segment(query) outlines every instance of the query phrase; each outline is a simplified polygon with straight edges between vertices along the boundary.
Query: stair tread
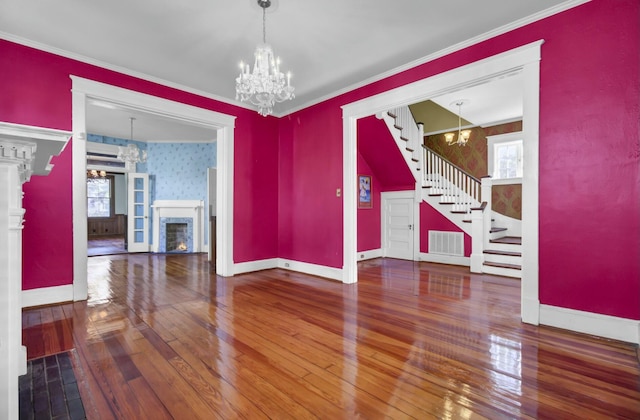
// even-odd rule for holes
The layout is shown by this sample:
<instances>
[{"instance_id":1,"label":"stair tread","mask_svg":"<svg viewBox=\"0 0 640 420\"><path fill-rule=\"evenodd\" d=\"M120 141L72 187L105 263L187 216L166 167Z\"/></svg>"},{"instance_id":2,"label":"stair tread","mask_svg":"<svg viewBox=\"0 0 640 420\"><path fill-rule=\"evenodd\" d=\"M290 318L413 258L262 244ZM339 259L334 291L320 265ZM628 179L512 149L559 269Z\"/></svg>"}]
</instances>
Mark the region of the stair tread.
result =
<instances>
[{"instance_id":1,"label":"stair tread","mask_svg":"<svg viewBox=\"0 0 640 420\"><path fill-rule=\"evenodd\" d=\"M489 242L492 243L510 244L517 245L521 245L521 237L507 236L504 237L490 240Z\"/></svg>"},{"instance_id":2,"label":"stair tread","mask_svg":"<svg viewBox=\"0 0 640 420\"><path fill-rule=\"evenodd\" d=\"M467 214L467 211L461 210L453 210L455 211L451 211L450 213L457 214Z\"/></svg>"},{"instance_id":3,"label":"stair tread","mask_svg":"<svg viewBox=\"0 0 640 420\"><path fill-rule=\"evenodd\" d=\"M521 270L521 266L516 264L500 263L488 262L484 262L483 265L488 266L490 266L500 268L505 268L512 269Z\"/></svg>"},{"instance_id":4,"label":"stair tread","mask_svg":"<svg viewBox=\"0 0 640 420\"><path fill-rule=\"evenodd\" d=\"M390 117L394 118L398 118L396 117L398 116L390 111L387 112L387 113Z\"/></svg>"},{"instance_id":5,"label":"stair tread","mask_svg":"<svg viewBox=\"0 0 640 420\"><path fill-rule=\"evenodd\" d=\"M493 227L490 229L490 233L494 233L504 231L508 230L506 229L508 228L501 227Z\"/></svg>"},{"instance_id":6,"label":"stair tread","mask_svg":"<svg viewBox=\"0 0 640 420\"><path fill-rule=\"evenodd\" d=\"M406 142L410 141L409 140L408 138L401 136L400 135L400 139Z\"/></svg>"},{"instance_id":7,"label":"stair tread","mask_svg":"<svg viewBox=\"0 0 640 420\"><path fill-rule=\"evenodd\" d=\"M496 255L509 256L520 257L522 256L521 252L507 251L495 250L489 249L485 249L482 253Z\"/></svg>"},{"instance_id":8,"label":"stair tread","mask_svg":"<svg viewBox=\"0 0 640 420\"><path fill-rule=\"evenodd\" d=\"M439 193L436 193L432 194L427 194L430 196L434 197L438 196L442 196L444 194Z\"/></svg>"}]
</instances>

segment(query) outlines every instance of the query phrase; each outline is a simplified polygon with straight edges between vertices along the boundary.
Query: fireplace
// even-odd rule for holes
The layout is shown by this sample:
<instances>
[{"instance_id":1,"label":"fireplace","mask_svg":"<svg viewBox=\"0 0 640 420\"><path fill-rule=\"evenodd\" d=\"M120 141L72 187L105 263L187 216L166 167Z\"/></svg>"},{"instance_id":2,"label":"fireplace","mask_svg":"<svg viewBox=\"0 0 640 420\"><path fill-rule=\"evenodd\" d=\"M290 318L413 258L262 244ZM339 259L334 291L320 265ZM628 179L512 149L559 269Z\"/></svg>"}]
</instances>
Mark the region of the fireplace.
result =
<instances>
[{"instance_id":1,"label":"fireplace","mask_svg":"<svg viewBox=\"0 0 640 420\"><path fill-rule=\"evenodd\" d=\"M200 231L202 224L201 220L204 206L204 201L188 200L156 200L153 205L153 226L154 236L153 251L161 253L188 253L201 252L201 241L202 235Z\"/></svg>"}]
</instances>

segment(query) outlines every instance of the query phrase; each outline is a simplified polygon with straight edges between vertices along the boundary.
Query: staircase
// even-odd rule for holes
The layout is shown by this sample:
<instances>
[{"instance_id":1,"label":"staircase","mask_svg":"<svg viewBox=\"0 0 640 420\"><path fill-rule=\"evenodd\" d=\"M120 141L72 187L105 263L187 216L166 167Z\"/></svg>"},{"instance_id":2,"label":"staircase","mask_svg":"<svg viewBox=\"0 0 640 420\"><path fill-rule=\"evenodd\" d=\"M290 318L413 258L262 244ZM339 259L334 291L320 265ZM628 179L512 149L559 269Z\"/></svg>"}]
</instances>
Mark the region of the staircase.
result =
<instances>
[{"instance_id":1,"label":"staircase","mask_svg":"<svg viewBox=\"0 0 640 420\"><path fill-rule=\"evenodd\" d=\"M479 180L423 145L423 126L415 123L409 108L405 106L389 110L376 116L384 120L422 191L421 198L452 222L461 230L472 236L472 244L471 271L517 278L521 278L521 266L522 262L520 228L519 222L491 210L491 179L487 177Z\"/></svg>"}]
</instances>

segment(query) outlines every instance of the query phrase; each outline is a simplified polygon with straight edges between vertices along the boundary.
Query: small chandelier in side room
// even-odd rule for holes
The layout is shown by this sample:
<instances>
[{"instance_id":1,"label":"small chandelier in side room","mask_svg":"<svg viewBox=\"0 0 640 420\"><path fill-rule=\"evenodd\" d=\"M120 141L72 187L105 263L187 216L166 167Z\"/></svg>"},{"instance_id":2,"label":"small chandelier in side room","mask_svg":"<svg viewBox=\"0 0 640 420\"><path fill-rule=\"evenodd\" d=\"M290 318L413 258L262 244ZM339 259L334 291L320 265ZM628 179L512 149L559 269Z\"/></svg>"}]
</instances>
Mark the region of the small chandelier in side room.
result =
<instances>
[{"instance_id":1,"label":"small chandelier in side room","mask_svg":"<svg viewBox=\"0 0 640 420\"><path fill-rule=\"evenodd\" d=\"M444 134L446 142L450 146L452 145L465 146L469 140L471 132L471 130L462 130L461 125L461 106L469 102L463 99L460 99L455 101L450 105L458 105L458 135L456 140L455 137L455 133L446 133Z\"/></svg>"},{"instance_id":2,"label":"small chandelier in side room","mask_svg":"<svg viewBox=\"0 0 640 420\"><path fill-rule=\"evenodd\" d=\"M89 182L98 181L105 179L107 175L106 171L102 170L97 170L93 169L91 170L87 170L87 179Z\"/></svg>"},{"instance_id":3,"label":"small chandelier in side room","mask_svg":"<svg viewBox=\"0 0 640 420\"><path fill-rule=\"evenodd\" d=\"M257 0L258 5L263 9L263 43L257 46L254 55L254 66L251 71L249 64L240 63L241 72L236 79L236 99L256 105L260 115L265 116L272 114L274 103L294 99L294 87L290 84L291 75L290 71L285 76L280 70L280 59L275 57L270 45L266 43L266 9L271 6L271 0Z\"/></svg>"},{"instance_id":4,"label":"small chandelier in side room","mask_svg":"<svg viewBox=\"0 0 640 420\"><path fill-rule=\"evenodd\" d=\"M118 152L117 159L118 159L128 164L142 163L146 162L147 158L147 151L140 151L138 147L135 144L131 143L126 146L127 147L122 146L118 147ZM133 141L133 126L135 118L130 116L130 140Z\"/></svg>"}]
</instances>

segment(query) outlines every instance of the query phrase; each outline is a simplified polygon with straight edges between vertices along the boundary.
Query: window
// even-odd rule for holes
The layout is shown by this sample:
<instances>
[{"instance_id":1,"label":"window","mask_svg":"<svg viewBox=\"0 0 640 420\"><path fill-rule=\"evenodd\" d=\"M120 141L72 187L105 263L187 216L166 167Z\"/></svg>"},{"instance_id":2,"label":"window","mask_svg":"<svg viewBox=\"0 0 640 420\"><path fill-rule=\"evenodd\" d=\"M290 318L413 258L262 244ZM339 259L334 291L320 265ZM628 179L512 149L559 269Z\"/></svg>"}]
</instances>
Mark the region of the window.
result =
<instances>
[{"instance_id":1,"label":"window","mask_svg":"<svg viewBox=\"0 0 640 420\"><path fill-rule=\"evenodd\" d=\"M114 213L114 177L108 174L106 178L91 179L87 179L87 213L89 218L106 218L113 217Z\"/></svg>"},{"instance_id":2,"label":"window","mask_svg":"<svg viewBox=\"0 0 640 420\"><path fill-rule=\"evenodd\" d=\"M489 172L495 183L521 183L523 174L523 141L521 132L505 134L487 137L488 147L488 160Z\"/></svg>"}]
</instances>

